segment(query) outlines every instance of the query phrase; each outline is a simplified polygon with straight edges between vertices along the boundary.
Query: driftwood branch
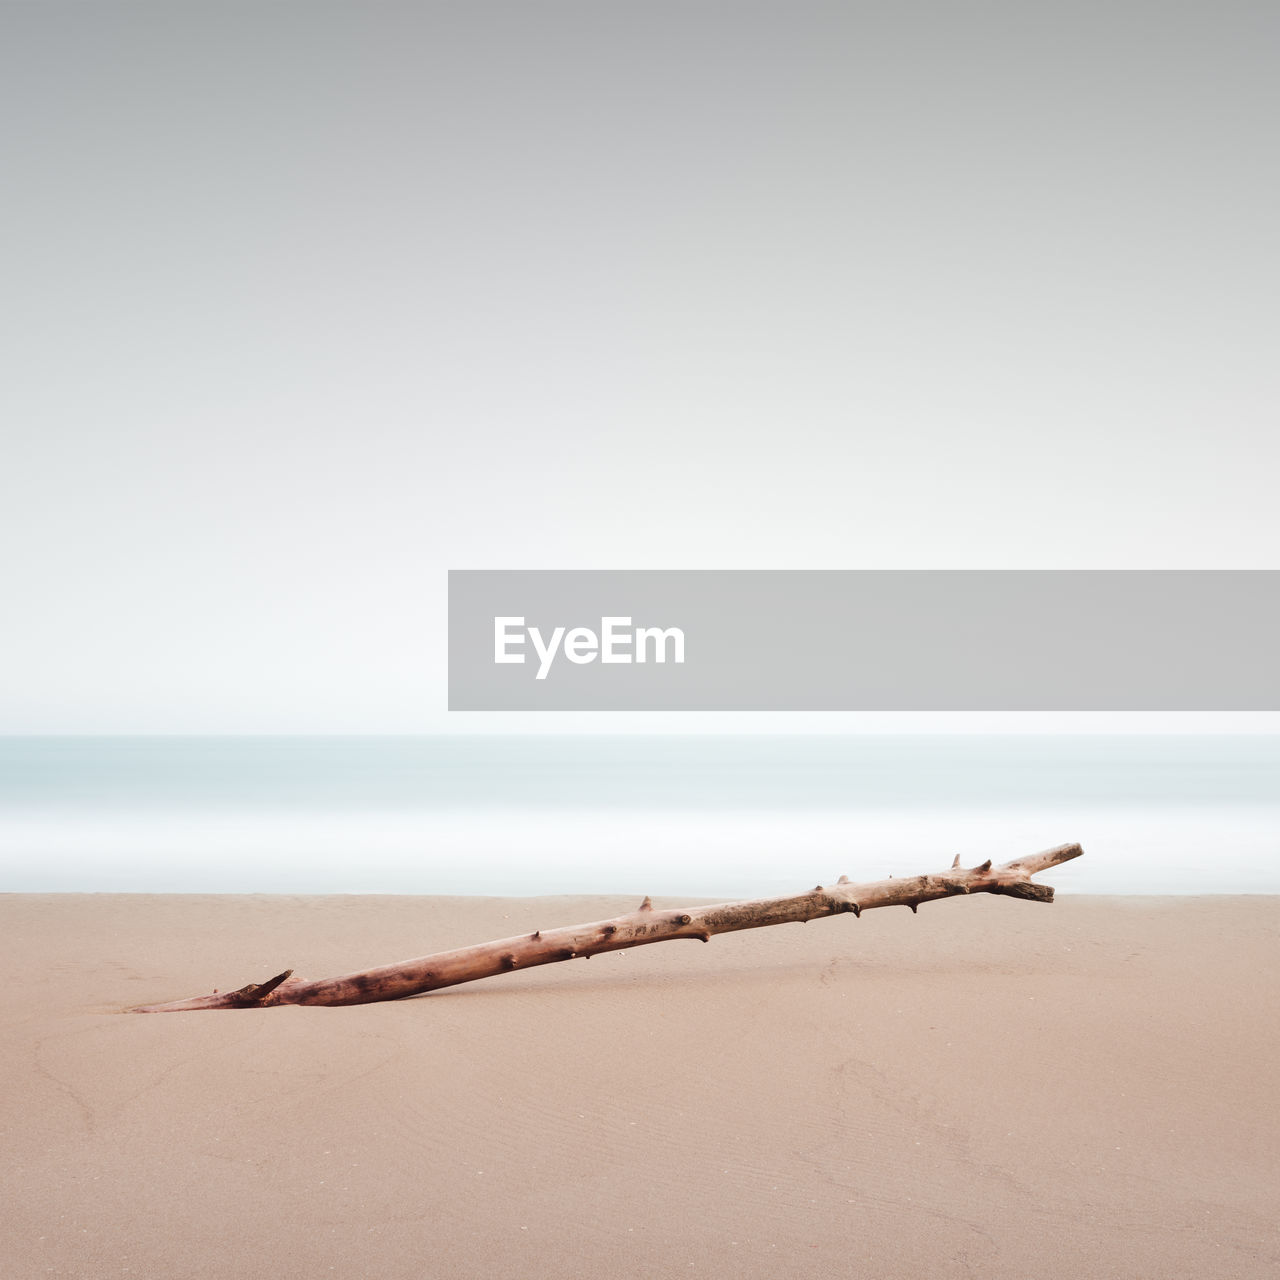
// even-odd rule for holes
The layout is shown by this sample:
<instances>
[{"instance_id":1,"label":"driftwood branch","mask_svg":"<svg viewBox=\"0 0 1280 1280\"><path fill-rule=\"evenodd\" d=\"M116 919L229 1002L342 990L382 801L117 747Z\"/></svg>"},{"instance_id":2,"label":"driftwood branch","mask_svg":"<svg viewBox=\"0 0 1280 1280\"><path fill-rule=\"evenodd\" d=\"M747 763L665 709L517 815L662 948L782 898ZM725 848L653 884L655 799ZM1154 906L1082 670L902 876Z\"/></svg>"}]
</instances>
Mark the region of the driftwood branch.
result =
<instances>
[{"instance_id":1,"label":"driftwood branch","mask_svg":"<svg viewBox=\"0 0 1280 1280\"><path fill-rule=\"evenodd\" d=\"M290 1004L335 1006L393 1000L504 973L615 950L682 938L708 941L715 934L821 918L894 905L907 905L914 913L922 902L977 893L992 893L1044 902L1053 901L1053 888L1030 882L1031 875L1082 855L1080 844L1067 844L993 868L990 860L971 869L961 869L958 856L950 871L855 885L842 876L837 883L792 896L656 911L647 896L636 911L609 920L543 931L463 948L333 978L307 982L293 977L290 969L262 983L220 993L138 1008L135 1013L265 1007Z\"/></svg>"}]
</instances>

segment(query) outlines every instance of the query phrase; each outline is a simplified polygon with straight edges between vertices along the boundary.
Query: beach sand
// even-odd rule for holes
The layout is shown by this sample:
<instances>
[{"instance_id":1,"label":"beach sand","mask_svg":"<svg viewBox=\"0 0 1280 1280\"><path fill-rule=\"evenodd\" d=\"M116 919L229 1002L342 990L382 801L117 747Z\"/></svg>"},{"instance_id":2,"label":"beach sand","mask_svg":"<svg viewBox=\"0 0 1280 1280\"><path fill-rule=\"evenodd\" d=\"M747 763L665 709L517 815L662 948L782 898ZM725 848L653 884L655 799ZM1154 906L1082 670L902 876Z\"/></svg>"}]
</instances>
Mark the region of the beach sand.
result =
<instances>
[{"instance_id":1,"label":"beach sand","mask_svg":"<svg viewBox=\"0 0 1280 1280\"><path fill-rule=\"evenodd\" d=\"M152 1277L810 1277L1275 1277L1280 1265L1280 898L1061 898L1050 906L984 896L853 916L597 956L378 1006L136 1015L124 1009L262 980L286 966L313 978L635 908L636 899L77 895L0 896L3 1038L0 1042L1 1277Z\"/></svg>"}]
</instances>

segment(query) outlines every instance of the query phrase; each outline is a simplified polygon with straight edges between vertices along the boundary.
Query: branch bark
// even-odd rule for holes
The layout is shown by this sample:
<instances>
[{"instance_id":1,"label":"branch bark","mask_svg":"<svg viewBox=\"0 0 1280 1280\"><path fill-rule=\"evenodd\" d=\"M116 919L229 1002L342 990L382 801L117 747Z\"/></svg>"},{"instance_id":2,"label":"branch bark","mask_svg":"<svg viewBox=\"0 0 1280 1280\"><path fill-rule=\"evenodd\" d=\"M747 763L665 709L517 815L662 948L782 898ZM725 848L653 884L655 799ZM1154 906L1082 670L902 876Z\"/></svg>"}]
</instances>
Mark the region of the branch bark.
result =
<instances>
[{"instance_id":1,"label":"branch bark","mask_svg":"<svg viewBox=\"0 0 1280 1280\"><path fill-rule=\"evenodd\" d=\"M263 1007L291 1004L336 1006L393 1000L492 976L599 953L678 939L709 940L715 934L825 917L902 904L915 911L922 902L977 893L991 893L1043 902L1053 901L1053 888L1030 881L1032 875L1082 855L1080 844L1067 844L993 868L990 860L974 868L960 869L958 856L949 871L854 885L843 876L836 884L789 896L656 911L647 896L636 911L608 920L521 935L314 982L293 978L290 969L260 984L249 984L236 990L137 1008L140 1013Z\"/></svg>"}]
</instances>

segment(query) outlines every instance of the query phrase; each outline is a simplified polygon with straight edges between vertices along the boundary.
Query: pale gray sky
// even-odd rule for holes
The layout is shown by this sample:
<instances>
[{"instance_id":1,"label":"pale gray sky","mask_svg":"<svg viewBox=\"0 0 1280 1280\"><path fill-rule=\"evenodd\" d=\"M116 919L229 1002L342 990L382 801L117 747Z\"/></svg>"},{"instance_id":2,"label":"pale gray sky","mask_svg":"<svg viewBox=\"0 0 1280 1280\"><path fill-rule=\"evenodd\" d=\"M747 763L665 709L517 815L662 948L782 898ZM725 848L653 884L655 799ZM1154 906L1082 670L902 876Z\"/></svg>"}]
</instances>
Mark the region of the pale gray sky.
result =
<instances>
[{"instance_id":1,"label":"pale gray sky","mask_svg":"<svg viewBox=\"0 0 1280 1280\"><path fill-rule=\"evenodd\" d=\"M66 3L0 4L0 265L5 375L0 381L0 731L350 731L602 727L598 720L446 716L445 571L449 568L1280 567L1277 404L1279 9L1251 3L768 4Z\"/></svg>"}]
</instances>

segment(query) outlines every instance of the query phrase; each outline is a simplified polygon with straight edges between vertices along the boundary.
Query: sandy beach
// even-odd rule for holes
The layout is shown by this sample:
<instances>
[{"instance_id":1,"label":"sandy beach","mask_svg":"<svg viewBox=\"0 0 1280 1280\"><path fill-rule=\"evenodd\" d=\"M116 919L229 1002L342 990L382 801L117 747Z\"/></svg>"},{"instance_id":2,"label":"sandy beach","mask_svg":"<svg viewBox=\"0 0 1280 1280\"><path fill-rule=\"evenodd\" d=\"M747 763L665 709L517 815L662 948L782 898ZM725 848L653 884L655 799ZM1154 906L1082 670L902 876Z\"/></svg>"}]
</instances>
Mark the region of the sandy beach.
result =
<instances>
[{"instance_id":1,"label":"sandy beach","mask_svg":"<svg viewBox=\"0 0 1280 1280\"><path fill-rule=\"evenodd\" d=\"M1280 899L1062 897L1050 906L983 897L763 930L597 956L383 1005L126 1016L127 1008L261 980L287 966L315 978L535 929L607 917L637 905L633 899L79 895L10 895L0 898L0 952L4 967L0 1276L11 1277L487 1277L510 1276L1271 1277L1280 1270L1275 1190L1280 1186Z\"/></svg>"}]
</instances>

